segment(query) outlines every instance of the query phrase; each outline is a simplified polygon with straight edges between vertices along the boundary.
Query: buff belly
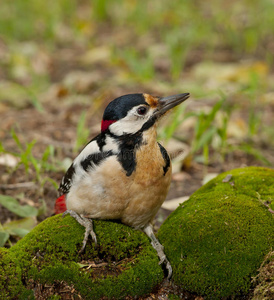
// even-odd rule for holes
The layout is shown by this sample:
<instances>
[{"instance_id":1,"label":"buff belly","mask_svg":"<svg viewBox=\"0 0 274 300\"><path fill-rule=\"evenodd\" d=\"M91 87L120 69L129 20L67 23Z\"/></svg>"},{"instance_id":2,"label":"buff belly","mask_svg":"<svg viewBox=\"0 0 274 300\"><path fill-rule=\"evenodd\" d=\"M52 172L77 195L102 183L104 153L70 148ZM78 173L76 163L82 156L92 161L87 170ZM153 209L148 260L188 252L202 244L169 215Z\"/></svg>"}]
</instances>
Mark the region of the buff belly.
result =
<instances>
[{"instance_id":1,"label":"buff belly","mask_svg":"<svg viewBox=\"0 0 274 300\"><path fill-rule=\"evenodd\" d=\"M154 217L165 199L169 188L171 176L171 167L164 176L163 169L163 163L160 155L156 165L152 165L144 171L142 164L137 165L136 170L128 177L125 171L117 160L116 156L111 156L105 160L102 164L87 172L83 176L79 182L74 182L69 193L67 195L66 202L67 208L87 217L94 219L119 219L124 223L135 228L141 228L148 224Z\"/></svg>"}]
</instances>

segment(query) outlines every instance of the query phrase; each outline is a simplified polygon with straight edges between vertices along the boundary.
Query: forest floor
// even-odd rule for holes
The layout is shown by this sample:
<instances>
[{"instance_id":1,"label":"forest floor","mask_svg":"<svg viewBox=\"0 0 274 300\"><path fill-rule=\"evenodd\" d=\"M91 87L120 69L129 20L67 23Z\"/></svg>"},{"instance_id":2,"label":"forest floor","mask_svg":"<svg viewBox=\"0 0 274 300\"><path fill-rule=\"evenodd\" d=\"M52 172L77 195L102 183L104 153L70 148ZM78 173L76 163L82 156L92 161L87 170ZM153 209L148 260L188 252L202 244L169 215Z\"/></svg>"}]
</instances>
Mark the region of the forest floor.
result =
<instances>
[{"instance_id":1,"label":"forest floor","mask_svg":"<svg viewBox=\"0 0 274 300\"><path fill-rule=\"evenodd\" d=\"M52 6L59 13L53 21L50 8L31 0L29 4L22 1L21 6L7 3L0 14L0 111L0 204L0 231L7 231L10 238L3 243L8 248L37 224L53 214L58 186L66 170L85 144L99 132L101 119L105 107L113 98L130 93L149 93L156 96L165 96L186 92L192 95L186 102L164 119L159 129L159 140L167 149L173 158L173 171L171 187L166 200L155 219L155 229L159 227L174 209L207 181L222 172L241 167L252 166L274 167L274 80L273 57L274 52L271 8L265 9L262 4L273 5L265 1L247 6L234 1L224 10L225 2L212 1L214 8L211 13L201 2L198 10L190 3L176 1L163 8L158 4L145 11L145 6L153 3L135 3L99 1L93 8L93 20L89 14L89 0L71 7L60 1ZM159 290L145 299L164 299L169 289L177 290L164 284ZM2 196L11 196L15 201L14 207L9 207ZM203 299L192 295L184 294L185 299ZM22 9L28 16L28 21L20 18ZM35 207L36 214L25 207Z\"/></svg>"}]
</instances>

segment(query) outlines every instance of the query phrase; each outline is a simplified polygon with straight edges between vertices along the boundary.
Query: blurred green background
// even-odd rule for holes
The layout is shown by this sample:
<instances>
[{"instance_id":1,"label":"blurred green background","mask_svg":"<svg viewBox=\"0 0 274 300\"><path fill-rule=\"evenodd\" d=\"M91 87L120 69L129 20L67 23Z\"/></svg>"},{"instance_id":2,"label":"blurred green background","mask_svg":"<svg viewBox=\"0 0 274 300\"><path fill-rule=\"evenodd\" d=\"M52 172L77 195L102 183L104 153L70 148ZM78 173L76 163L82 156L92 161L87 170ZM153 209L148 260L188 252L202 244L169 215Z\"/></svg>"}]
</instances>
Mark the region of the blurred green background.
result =
<instances>
[{"instance_id":1,"label":"blurred green background","mask_svg":"<svg viewBox=\"0 0 274 300\"><path fill-rule=\"evenodd\" d=\"M46 1L28 0L11 1L2 1L0 12L0 172L2 194L14 197L22 204L39 207L48 207L48 211L36 212L37 216L51 214L58 184L64 172L83 145L100 130L100 119L104 108L109 101L118 96L129 93L142 92L163 96L185 92L191 93L191 98L166 118L159 130L159 138L175 156L183 151L183 158L174 161L174 173L186 172L200 183L193 181L193 189L198 188L207 173L215 173L246 165L257 165L274 166L274 76L273 69L274 38L274 2L270 0L250 0L236 1L212 0L208 1L188 0L183 1L151 0L146 1L124 0L50 0ZM14 216L3 208L1 222ZM174 195L189 194L194 190L180 191ZM5 208L5 198L1 203Z\"/></svg>"}]
</instances>

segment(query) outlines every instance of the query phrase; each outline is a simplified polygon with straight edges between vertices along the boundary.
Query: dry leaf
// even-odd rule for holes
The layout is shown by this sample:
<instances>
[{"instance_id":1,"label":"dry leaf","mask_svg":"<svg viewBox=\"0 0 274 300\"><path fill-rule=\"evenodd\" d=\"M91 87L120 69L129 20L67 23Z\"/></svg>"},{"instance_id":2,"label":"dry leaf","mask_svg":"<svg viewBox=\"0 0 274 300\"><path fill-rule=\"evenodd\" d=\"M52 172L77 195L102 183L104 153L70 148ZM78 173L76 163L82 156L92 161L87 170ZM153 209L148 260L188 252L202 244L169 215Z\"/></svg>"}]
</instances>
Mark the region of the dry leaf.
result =
<instances>
[{"instance_id":1,"label":"dry leaf","mask_svg":"<svg viewBox=\"0 0 274 300\"><path fill-rule=\"evenodd\" d=\"M83 93L88 91L93 87L102 79L99 73L97 72L91 72L77 71L73 71L69 73L65 77L64 81L64 85L69 88L71 88L80 93Z\"/></svg>"},{"instance_id":2,"label":"dry leaf","mask_svg":"<svg viewBox=\"0 0 274 300\"><path fill-rule=\"evenodd\" d=\"M171 200L166 201L162 204L162 208L172 211L176 209L179 205L180 204L188 200L189 198L189 196L182 196L184 197L175 198Z\"/></svg>"},{"instance_id":3,"label":"dry leaf","mask_svg":"<svg viewBox=\"0 0 274 300\"><path fill-rule=\"evenodd\" d=\"M202 183L204 185L208 182L213 179L219 175L219 173L209 173L203 178Z\"/></svg>"},{"instance_id":4,"label":"dry leaf","mask_svg":"<svg viewBox=\"0 0 274 300\"><path fill-rule=\"evenodd\" d=\"M20 160L19 158L7 153L6 154L2 154L0 157L0 165L2 165L13 168L14 167L18 164Z\"/></svg>"},{"instance_id":5,"label":"dry leaf","mask_svg":"<svg viewBox=\"0 0 274 300\"><path fill-rule=\"evenodd\" d=\"M175 173L179 173L181 170L184 159L189 155L190 151L190 147L186 144L175 139L171 138L164 146L169 154L172 160L172 172Z\"/></svg>"},{"instance_id":6,"label":"dry leaf","mask_svg":"<svg viewBox=\"0 0 274 300\"><path fill-rule=\"evenodd\" d=\"M248 128L247 124L244 119L240 118L234 119L230 119L227 126L227 136L230 137L239 138L237 139L242 138L246 137L246 136L248 132Z\"/></svg>"},{"instance_id":7,"label":"dry leaf","mask_svg":"<svg viewBox=\"0 0 274 300\"><path fill-rule=\"evenodd\" d=\"M82 56L81 61L82 63L87 64L92 64L100 62L109 62L111 54L110 47L106 46L101 46L103 47L99 47L93 48L89 50Z\"/></svg>"},{"instance_id":8,"label":"dry leaf","mask_svg":"<svg viewBox=\"0 0 274 300\"><path fill-rule=\"evenodd\" d=\"M191 175L186 172L180 172L172 174L172 180L175 181L183 181L189 179L191 179Z\"/></svg>"}]
</instances>

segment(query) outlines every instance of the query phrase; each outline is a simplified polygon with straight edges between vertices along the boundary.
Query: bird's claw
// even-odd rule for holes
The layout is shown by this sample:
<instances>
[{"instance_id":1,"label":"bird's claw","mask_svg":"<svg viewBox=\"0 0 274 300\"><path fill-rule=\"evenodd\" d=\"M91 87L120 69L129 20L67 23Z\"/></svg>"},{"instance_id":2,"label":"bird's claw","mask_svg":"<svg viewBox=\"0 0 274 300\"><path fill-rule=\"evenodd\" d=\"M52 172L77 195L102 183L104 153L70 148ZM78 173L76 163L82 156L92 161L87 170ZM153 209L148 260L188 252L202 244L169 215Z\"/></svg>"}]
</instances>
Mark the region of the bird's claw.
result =
<instances>
[{"instance_id":1,"label":"bird's claw","mask_svg":"<svg viewBox=\"0 0 274 300\"><path fill-rule=\"evenodd\" d=\"M166 269L168 273L167 279L170 279L172 275L172 269L171 265L163 251L163 247L164 248L161 244L162 248L161 251L158 252L159 259L160 261L159 260L159 265L164 264Z\"/></svg>"},{"instance_id":2,"label":"bird's claw","mask_svg":"<svg viewBox=\"0 0 274 300\"><path fill-rule=\"evenodd\" d=\"M166 258L163 262L165 263L165 266L168 273L167 278L169 281L171 279L172 273L172 267L170 263Z\"/></svg>"},{"instance_id":3,"label":"bird's claw","mask_svg":"<svg viewBox=\"0 0 274 300\"><path fill-rule=\"evenodd\" d=\"M160 261L159 260L159 265L163 264L166 260L167 262L167 259L165 255L161 257L159 257Z\"/></svg>"},{"instance_id":4,"label":"bird's claw","mask_svg":"<svg viewBox=\"0 0 274 300\"><path fill-rule=\"evenodd\" d=\"M85 228L85 233L83 241L83 245L79 252L80 253L82 253L84 250L86 246L86 244L88 240L89 235L91 235L93 242L94 240L95 246L96 248L97 246L97 239L95 234L93 230L93 225L92 220L91 220L87 218L83 218L85 225L83 225Z\"/></svg>"},{"instance_id":5,"label":"bird's claw","mask_svg":"<svg viewBox=\"0 0 274 300\"><path fill-rule=\"evenodd\" d=\"M164 252L164 248L155 236L153 232L152 225L150 224L144 228L144 232L150 237L152 246L156 250L160 261L159 260L159 265L163 264L164 263L167 270L168 274L167 278L170 279L172 275L172 269L171 265L166 256Z\"/></svg>"},{"instance_id":6,"label":"bird's claw","mask_svg":"<svg viewBox=\"0 0 274 300\"><path fill-rule=\"evenodd\" d=\"M63 217L69 214L81 225L84 227L85 227L85 234L84 236L82 248L80 249L79 253L82 253L84 250L86 246L86 244L88 240L89 235L91 235L93 242L94 240L95 246L96 248L97 246L97 240L96 235L93 229L93 224L92 220L83 216L81 216L75 212L71 210L67 210L63 213L62 217Z\"/></svg>"}]
</instances>

